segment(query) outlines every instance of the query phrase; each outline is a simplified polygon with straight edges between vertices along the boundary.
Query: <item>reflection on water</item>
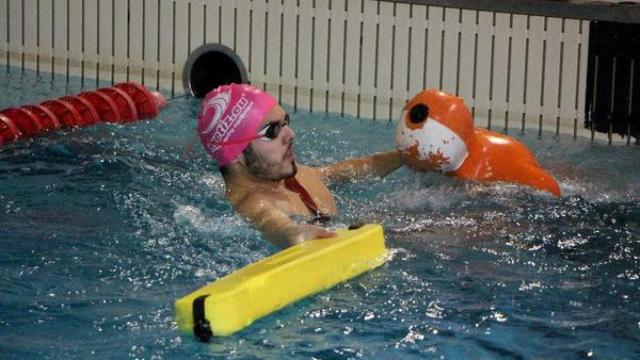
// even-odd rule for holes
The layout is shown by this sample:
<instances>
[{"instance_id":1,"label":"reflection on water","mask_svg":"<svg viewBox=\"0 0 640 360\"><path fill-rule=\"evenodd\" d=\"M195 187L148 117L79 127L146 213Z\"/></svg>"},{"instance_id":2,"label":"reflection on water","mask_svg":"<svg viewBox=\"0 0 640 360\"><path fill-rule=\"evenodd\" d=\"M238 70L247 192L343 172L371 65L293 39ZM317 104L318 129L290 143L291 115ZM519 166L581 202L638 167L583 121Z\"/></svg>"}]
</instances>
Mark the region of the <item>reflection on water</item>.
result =
<instances>
[{"instance_id":1,"label":"reflection on water","mask_svg":"<svg viewBox=\"0 0 640 360\"><path fill-rule=\"evenodd\" d=\"M467 183L434 173L420 174L404 168L384 179L333 185L341 215L333 225L367 221L383 222L393 259L380 268L263 319L239 334L204 345L175 330L172 301L209 281L276 251L235 214L223 197L224 186L218 172L194 138L196 100L178 99L156 119L125 126L102 125L87 129L73 130L12 144L0 150L0 288L0 348L11 358L56 358L63 354L80 358L208 358L212 355L234 358L280 358L293 356L311 358L435 358L543 358L568 357L635 358L640 351L639 262L638 149L590 145L587 140L521 137L562 185L562 199L513 185ZM302 162L317 165L392 147L394 124L311 114L296 114L292 126L298 135L297 156ZM64 88L43 84L31 75L1 74L7 97L0 100L2 107L63 95Z\"/></svg>"}]
</instances>

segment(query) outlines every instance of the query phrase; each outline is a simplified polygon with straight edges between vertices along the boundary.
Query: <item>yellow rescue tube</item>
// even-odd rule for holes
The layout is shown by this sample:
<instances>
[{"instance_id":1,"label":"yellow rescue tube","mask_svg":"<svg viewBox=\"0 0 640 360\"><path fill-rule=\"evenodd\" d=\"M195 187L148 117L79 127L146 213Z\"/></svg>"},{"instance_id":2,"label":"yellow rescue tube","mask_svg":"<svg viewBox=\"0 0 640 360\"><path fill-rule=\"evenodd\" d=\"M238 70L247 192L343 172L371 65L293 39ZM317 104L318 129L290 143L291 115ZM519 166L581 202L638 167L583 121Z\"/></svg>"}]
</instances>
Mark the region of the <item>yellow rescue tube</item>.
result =
<instances>
[{"instance_id":1,"label":"yellow rescue tube","mask_svg":"<svg viewBox=\"0 0 640 360\"><path fill-rule=\"evenodd\" d=\"M260 318L309 295L322 291L380 265L386 261L388 252L386 248L382 226L375 224L369 224L353 230L337 230L338 237L308 241L286 249L234 272L176 301L176 319L179 329L185 332L192 332L203 341L207 341L212 336L226 336L242 329Z\"/></svg>"}]
</instances>

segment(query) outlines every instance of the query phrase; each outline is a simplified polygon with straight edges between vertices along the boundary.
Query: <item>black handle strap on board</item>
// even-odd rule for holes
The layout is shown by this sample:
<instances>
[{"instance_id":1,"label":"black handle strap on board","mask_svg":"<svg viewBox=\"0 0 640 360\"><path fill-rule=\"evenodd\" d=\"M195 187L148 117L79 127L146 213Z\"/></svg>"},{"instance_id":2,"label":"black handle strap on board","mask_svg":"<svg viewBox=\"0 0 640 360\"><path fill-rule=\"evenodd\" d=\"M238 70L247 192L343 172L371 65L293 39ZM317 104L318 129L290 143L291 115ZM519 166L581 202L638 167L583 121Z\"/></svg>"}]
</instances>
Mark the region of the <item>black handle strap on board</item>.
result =
<instances>
[{"instance_id":1,"label":"black handle strap on board","mask_svg":"<svg viewBox=\"0 0 640 360\"><path fill-rule=\"evenodd\" d=\"M193 302L193 316L194 326L193 330L194 334L200 341L204 342L208 342L211 338L213 334L211 330L210 324L205 315L205 301L209 294L203 295L197 298Z\"/></svg>"}]
</instances>

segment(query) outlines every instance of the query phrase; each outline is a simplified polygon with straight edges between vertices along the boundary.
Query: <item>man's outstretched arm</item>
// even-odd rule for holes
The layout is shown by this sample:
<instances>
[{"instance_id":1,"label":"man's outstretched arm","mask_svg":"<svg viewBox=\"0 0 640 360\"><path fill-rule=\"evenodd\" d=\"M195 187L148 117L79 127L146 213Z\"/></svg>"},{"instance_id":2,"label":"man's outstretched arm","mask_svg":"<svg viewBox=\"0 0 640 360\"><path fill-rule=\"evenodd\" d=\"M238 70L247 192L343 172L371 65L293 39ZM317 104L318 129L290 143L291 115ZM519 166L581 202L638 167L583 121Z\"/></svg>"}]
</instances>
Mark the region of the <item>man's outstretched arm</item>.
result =
<instances>
[{"instance_id":1,"label":"man's outstretched arm","mask_svg":"<svg viewBox=\"0 0 640 360\"><path fill-rule=\"evenodd\" d=\"M278 247L283 248L289 247L311 239L324 238L336 236L336 233L327 230L318 226L303 224L298 224L291 220L289 216L281 210L276 207L267 199L258 195L253 195L236 205L236 210L242 215L251 221L254 226L258 229L269 242Z\"/></svg>"},{"instance_id":2,"label":"man's outstretched arm","mask_svg":"<svg viewBox=\"0 0 640 360\"><path fill-rule=\"evenodd\" d=\"M383 177L387 175L398 168L403 165L399 152L395 150L343 161L323 167L317 168L327 181L336 181L341 182L371 176Z\"/></svg>"}]
</instances>

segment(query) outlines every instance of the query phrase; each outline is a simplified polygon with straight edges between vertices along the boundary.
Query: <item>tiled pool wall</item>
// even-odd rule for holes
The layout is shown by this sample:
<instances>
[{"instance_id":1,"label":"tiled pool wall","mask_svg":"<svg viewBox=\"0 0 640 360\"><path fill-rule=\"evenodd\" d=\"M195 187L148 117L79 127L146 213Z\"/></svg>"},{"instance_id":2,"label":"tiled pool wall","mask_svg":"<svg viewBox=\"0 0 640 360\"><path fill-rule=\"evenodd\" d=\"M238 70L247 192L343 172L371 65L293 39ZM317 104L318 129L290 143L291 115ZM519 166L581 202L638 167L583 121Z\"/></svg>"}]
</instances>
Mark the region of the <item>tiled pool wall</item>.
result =
<instances>
[{"instance_id":1,"label":"tiled pool wall","mask_svg":"<svg viewBox=\"0 0 640 360\"><path fill-rule=\"evenodd\" d=\"M182 70L189 53L204 43L221 43L234 50L244 62L251 81L276 95L280 101L297 109L336 113L381 120L397 119L403 105L412 95L425 88L439 88L463 97L473 112L476 125L502 131L551 136L562 134L577 136L594 136L590 130L584 128L586 75L588 58L589 20L547 16L540 16L388 1L356 0L75 0L0 0L0 64L34 70L45 76L55 73L81 77L84 88L96 87L97 81L117 82L131 80L178 95L182 93ZM607 134L595 134L595 138L606 138Z\"/></svg>"}]
</instances>

